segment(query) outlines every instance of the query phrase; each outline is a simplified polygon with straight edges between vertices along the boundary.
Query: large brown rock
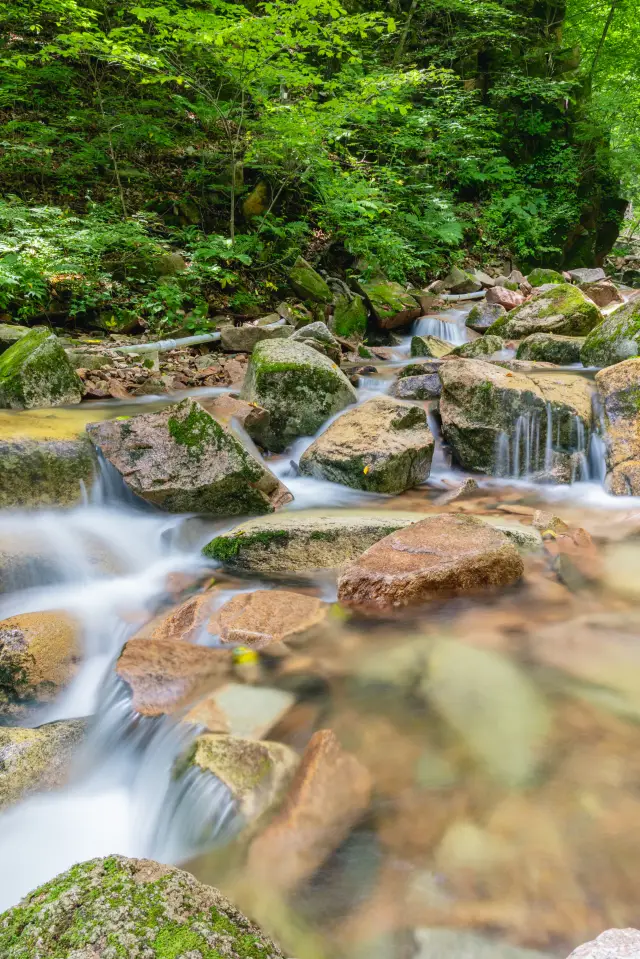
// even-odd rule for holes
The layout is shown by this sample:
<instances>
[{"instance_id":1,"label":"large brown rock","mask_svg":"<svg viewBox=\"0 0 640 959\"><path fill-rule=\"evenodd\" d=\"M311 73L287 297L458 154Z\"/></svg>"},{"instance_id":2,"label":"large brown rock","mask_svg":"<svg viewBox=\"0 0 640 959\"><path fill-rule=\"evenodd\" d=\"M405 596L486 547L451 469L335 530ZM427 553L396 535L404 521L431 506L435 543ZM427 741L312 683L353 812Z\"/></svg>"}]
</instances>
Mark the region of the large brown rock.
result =
<instances>
[{"instance_id":1,"label":"large brown rock","mask_svg":"<svg viewBox=\"0 0 640 959\"><path fill-rule=\"evenodd\" d=\"M579 284L579 289L600 308L604 308L614 303L623 304L624 298L614 283L607 281L602 282L585 282Z\"/></svg>"},{"instance_id":2,"label":"large brown rock","mask_svg":"<svg viewBox=\"0 0 640 959\"><path fill-rule=\"evenodd\" d=\"M90 438L106 458L120 473L128 487L144 500L171 512L197 512L227 515L248 515L272 512L293 498L283 484L226 429L197 402L188 399L158 412L107 421L87 426Z\"/></svg>"},{"instance_id":3,"label":"large brown rock","mask_svg":"<svg viewBox=\"0 0 640 959\"><path fill-rule=\"evenodd\" d=\"M377 397L343 414L310 445L299 460L300 473L371 492L394 494L421 484L429 475L434 446L434 440L428 425L424 407L409 405L390 397Z\"/></svg>"},{"instance_id":4,"label":"large brown rock","mask_svg":"<svg viewBox=\"0 0 640 959\"><path fill-rule=\"evenodd\" d=\"M250 593L241 593L234 596L217 611L210 624L210 631L218 631L222 643L245 646L255 649L262 649L273 644L288 643L295 644L321 626L326 620L328 605L316 597L284 590L257 590Z\"/></svg>"},{"instance_id":5,"label":"large brown rock","mask_svg":"<svg viewBox=\"0 0 640 959\"><path fill-rule=\"evenodd\" d=\"M523 563L516 549L503 533L473 517L448 514L432 516L390 535L373 546L343 571L338 583L338 597L341 603L354 608L387 610L420 604L436 598L515 583L523 574Z\"/></svg>"},{"instance_id":6,"label":"large brown rock","mask_svg":"<svg viewBox=\"0 0 640 959\"><path fill-rule=\"evenodd\" d=\"M640 931L632 928L624 929L610 929L604 932L594 940L580 946L571 953L569 959L638 959L640 955Z\"/></svg>"},{"instance_id":7,"label":"large brown rock","mask_svg":"<svg viewBox=\"0 0 640 959\"><path fill-rule=\"evenodd\" d=\"M517 308L524 302L524 297L519 291L513 291L501 286L496 286L487 291L486 300L487 304L491 305L500 306L508 312Z\"/></svg>"},{"instance_id":8,"label":"large brown rock","mask_svg":"<svg viewBox=\"0 0 640 959\"><path fill-rule=\"evenodd\" d=\"M157 640L134 638L125 644L115 667L116 673L129 687L132 699L132 709L144 716L158 716L180 712L215 688L228 680L232 670L232 650L215 649L169 640Z\"/></svg>"},{"instance_id":9,"label":"large brown rock","mask_svg":"<svg viewBox=\"0 0 640 959\"><path fill-rule=\"evenodd\" d=\"M603 404L606 428L605 438L608 473L607 482L612 493L619 495L638 495L640 491L640 358L632 358L601 370L596 376L596 385Z\"/></svg>"},{"instance_id":10,"label":"large brown rock","mask_svg":"<svg viewBox=\"0 0 640 959\"><path fill-rule=\"evenodd\" d=\"M253 842L249 851L248 866L251 875L260 876L280 890L290 890L314 873L347 836L368 806L371 789L371 778L365 767L352 755L343 751L332 730L321 730L314 734L308 745L278 814L267 827Z\"/></svg>"}]
</instances>

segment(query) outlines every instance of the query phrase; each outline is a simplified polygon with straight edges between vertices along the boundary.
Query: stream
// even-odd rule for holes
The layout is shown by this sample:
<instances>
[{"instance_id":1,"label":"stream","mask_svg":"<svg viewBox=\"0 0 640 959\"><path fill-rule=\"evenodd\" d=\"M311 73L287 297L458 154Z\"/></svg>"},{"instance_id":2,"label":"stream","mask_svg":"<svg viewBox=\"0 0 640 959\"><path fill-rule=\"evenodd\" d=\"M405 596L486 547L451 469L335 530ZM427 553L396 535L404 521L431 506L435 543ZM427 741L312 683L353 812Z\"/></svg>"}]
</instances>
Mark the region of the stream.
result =
<instances>
[{"instance_id":1,"label":"stream","mask_svg":"<svg viewBox=\"0 0 640 959\"><path fill-rule=\"evenodd\" d=\"M592 570L580 567L579 583L560 582L541 555L528 558L526 585L497 595L439 603L391 622L339 617L311 651L298 652L287 665L266 664L260 683L294 693L295 705L270 736L301 750L315 728L331 728L372 774L376 798L366 818L292 901L289 922L312 929L329 953L403 957L404 930L436 927L484 936L559 957L608 926L640 926L637 891L640 873L640 499L611 496L604 487L604 444L597 430L587 438L575 431L583 465L570 485L535 484L517 450L504 449L497 477L475 477L479 489L452 507L501 525L527 530L538 508L588 531L598 546ZM277 586L304 590L333 603L337 595L333 572L298 577L232 576L204 559L200 550L214 536L240 522L163 514L134 500L113 470L104 466L82 504L70 510L0 512L0 551L18 546L27 559L12 570L0 596L0 619L26 612L65 610L80 622L85 652L72 684L57 699L30 716L28 726L77 717L92 717L65 787L29 797L0 814L0 911L76 862L113 853L186 864L203 880L231 891L252 881L232 863L237 812L226 787L175 781L171 768L198 730L171 719L135 719L112 668L123 644L148 620L215 578L212 602L217 607L237 593ZM375 496L297 475L296 464L312 437L266 462L295 495L287 510L437 510L440 497L471 475L453 467L439 438L428 484L396 497ZM461 746L472 712L459 704L488 694L482 730L507 765L518 746L528 696L535 697L548 722L544 754L526 787L518 788L473 761ZM409 646L447 635L461 652L449 682L454 691L459 727L454 736L415 686L409 689L402 666ZM396 373L410 361L408 336L359 383L359 402L388 390ZM164 405L166 397L116 401L54 412L86 422ZM413 332L464 343L467 307L416 320ZM522 444L540 444L540 423L521 423ZM214 645L217 638L203 631L198 641Z\"/></svg>"}]
</instances>

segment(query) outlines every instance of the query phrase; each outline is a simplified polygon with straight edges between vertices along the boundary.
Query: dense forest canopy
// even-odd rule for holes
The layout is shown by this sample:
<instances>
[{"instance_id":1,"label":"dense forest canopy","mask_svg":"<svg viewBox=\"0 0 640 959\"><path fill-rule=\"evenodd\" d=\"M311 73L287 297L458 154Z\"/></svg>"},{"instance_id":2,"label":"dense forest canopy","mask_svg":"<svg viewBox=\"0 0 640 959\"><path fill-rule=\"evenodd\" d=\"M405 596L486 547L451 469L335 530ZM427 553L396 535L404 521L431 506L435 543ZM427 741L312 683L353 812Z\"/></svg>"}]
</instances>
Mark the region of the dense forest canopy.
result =
<instances>
[{"instance_id":1,"label":"dense forest canopy","mask_svg":"<svg viewBox=\"0 0 640 959\"><path fill-rule=\"evenodd\" d=\"M1 207L0 308L29 318L43 309L55 277L77 316L107 301L172 326L187 314L189 328L203 326L213 290L240 313L276 294L282 273L298 253L344 270L378 269L397 281L423 281L448 264L470 256L480 263L507 256L522 264L589 265L600 261L616 237L626 201L638 191L638 115L633 13L631 0L570 0L568 11L563 3L501 0L273 0L268 3L173 0L147 5L129 0L17 0L3 5L0 180L5 198ZM143 262L158 246L182 250L190 262L189 275L178 284L150 281Z\"/></svg>"}]
</instances>

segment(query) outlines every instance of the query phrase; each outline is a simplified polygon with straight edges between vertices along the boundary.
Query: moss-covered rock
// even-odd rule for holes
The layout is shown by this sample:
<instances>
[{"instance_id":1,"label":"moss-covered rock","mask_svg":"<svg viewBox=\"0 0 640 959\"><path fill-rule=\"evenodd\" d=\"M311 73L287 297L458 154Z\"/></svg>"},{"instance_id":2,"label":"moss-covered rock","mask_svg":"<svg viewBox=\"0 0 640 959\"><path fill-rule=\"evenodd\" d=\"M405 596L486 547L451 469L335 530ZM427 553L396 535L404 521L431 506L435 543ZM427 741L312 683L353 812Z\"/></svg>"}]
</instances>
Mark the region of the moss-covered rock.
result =
<instances>
[{"instance_id":1,"label":"moss-covered rock","mask_svg":"<svg viewBox=\"0 0 640 959\"><path fill-rule=\"evenodd\" d=\"M304 343L293 342L289 340L261 342L253 352L241 393L242 399L259 404L270 412L271 418L269 433L265 440L268 449L282 452L296 437L315 434L328 418L357 400L356 390L338 367L328 358Z\"/></svg>"},{"instance_id":2,"label":"moss-covered rock","mask_svg":"<svg viewBox=\"0 0 640 959\"><path fill-rule=\"evenodd\" d=\"M371 492L397 494L420 484L428 478L433 454L434 440L428 426L426 413L423 407L407 405L390 397L376 397L339 417L303 454L299 463L300 473Z\"/></svg>"},{"instance_id":3,"label":"moss-covered rock","mask_svg":"<svg viewBox=\"0 0 640 959\"><path fill-rule=\"evenodd\" d=\"M411 340L410 349L410 353L412 357L422 357L440 358L452 352L453 348L452 344L432 335L424 336L413 336Z\"/></svg>"},{"instance_id":4,"label":"moss-covered rock","mask_svg":"<svg viewBox=\"0 0 640 959\"><path fill-rule=\"evenodd\" d=\"M334 311L330 326L334 333L345 338L362 338L366 332L367 318L367 310L363 300L359 295L348 297L344 294L337 297L334 304Z\"/></svg>"},{"instance_id":5,"label":"moss-covered rock","mask_svg":"<svg viewBox=\"0 0 640 959\"><path fill-rule=\"evenodd\" d=\"M422 310L414 296L399 284L380 276L365 281L361 280L358 288L369 304L372 314L376 320L378 326L383 329L394 329L408 324L421 315Z\"/></svg>"},{"instance_id":6,"label":"moss-covered rock","mask_svg":"<svg viewBox=\"0 0 640 959\"><path fill-rule=\"evenodd\" d=\"M443 289L455 294L467 294L481 291L483 287L483 283L470 273L455 266L443 281Z\"/></svg>"},{"instance_id":7,"label":"moss-covered rock","mask_svg":"<svg viewBox=\"0 0 640 959\"><path fill-rule=\"evenodd\" d=\"M507 317L507 311L501 304L484 302L480 304L473 306L468 315L465 326L479 333L484 333L499 320Z\"/></svg>"},{"instance_id":8,"label":"moss-covered rock","mask_svg":"<svg viewBox=\"0 0 640 959\"><path fill-rule=\"evenodd\" d=\"M574 336L584 336L602 321L602 315L597 306L576 287L566 283L551 286L534 294L528 301L511 311L506 318L501 318L489 328L488 333L499 335L506 339L518 339L540 332Z\"/></svg>"},{"instance_id":9,"label":"moss-covered rock","mask_svg":"<svg viewBox=\"0 0 640 959\"><path fill-rule=\"evenodd\" d=\"M340 345L328 328L324 322L317 321L300 328L295 331L291 337L292 341L304 343L326 356L339 366L342 354Z\"/></svg>"},{"instance_id":10,"label":"moss-covered rock","mask_svg":"<svg viewBox=\"0 0 640 959\"><path fill-rule=\"evenodd\" d=\"M602 401L606 427L605 439L608 472L607 483L611 491L617 495L640 495L640 358L635 357L601 370L596 376L596 385Z\"/></svg>"},{"instance_id":11,"label":"moss-covered rock","mask_svg":"<svg viewBox=\"0 0 640 959\"><path fill-rule=\"evenodd\" d=\"M567 282L561 273L551 269L535 268L526 278L530 285L534 288L542 286L546 284L563 284Z\"/></svg>"},{"instance_id":12,"label":"moss-covered rock","mask_svg":"<svg viewBox=\"0 0 640 959\"><path fill-rule=\"evenodd\" d=\"M516 356L518 360L523 360L548 362L559 365L566 365L579 363L581 350L585 341L584 337L563 336L549 333L535 333L527 337L519 344Z\"/></svg>"},{"instance_id":13,"label":"moss-covered rock","mask_svg":"<svg viewBox=\"0 0 640 959\"><path fill-rule=\"evenodd\" d=\"M613 312L588 334L581 352L581 360L584 366L607 367L640 354L640 298L635 298L625 306Z\"/></svg>"},{"instance_id":14,"label":"moss-covered rock","mask_svg":"<svg viewBox=\"0 0 640 959\"><path fill-rule=\"evenodd\" d=\"M332 303L333 295L327 283L307 261L299 256L289 275L289 283L292 288L302 299L322 304Z\"/></svg>"},{"instance_id":15,"label":"moss-covered rock","mask_svg":"<svg viewBox=\"0 0 640 959\"><path fill-rule=\"evenodd\" d=\"M85 438L76 440L0 440L0 508L68 506L79 502L83 494L92 485L96 464L95 456L91 444Z\"/></svg>"},{"instance_id":16,"label":"moss-covered rock","mask_svg":"<svg viewBox=\"0 0 640 959\"><path fill-rule=\"evenodd\" d=\"M281 950L214 888L201 884L186 872L151 861L112 856L79 864L32 892L19 905L0 915L0 953L5 959L98 959L215 959L281 959Z\"/></svg>"},{"instance_id":17,"label":"moss-covered rock","mask_svg":"<svg viewBox=\"0 0 640 959\"><path fill-rule=\"evenodd\" d=\"M502 350L504 346L504 342L502 338L494 334L487 334L477 339L461 345L455 348L451 351L453 355L467 358L471 358L493 354Z\"/></svg>"},{"instance_id":18,"label":"moss-covered rock","mask_svg":"<svg viewBox=\"0 0 640 959\"><path fill-rule=\"evenodd\" d=\"M224 427L197 402L188 399L157 412L107 421L86 426L90 439L122 476L128 487L144 500L172 512L197 512L221 515L252 515L271 512L292 499L291 495L270 470L247 450L233 433Z\"/></svg>"},{"instance_id":19,"label":"moss-covered rock","mask_svg":"<svg viewBox=\"0 0 640 959\"><path fill-rule=\"evenodd\" d=\"M0 808L14 803L25 795L35 791L56 788L65 782L74 749L81 742L87 727L87 721L75 719L48 723L35 728L0 727Z\"/></svg>"},{"instance_id":20,"label":"moss-covered rock","mask_svg":"<svg viewBox=\"0 0 640 959\"><path fill-rule=\"evenodd\" d=\"M58 406L81 402L83 386L57 337L45 328L34 328L11 346L0 357L0 407L15 409Z\"/></svg>"}]
</instances>

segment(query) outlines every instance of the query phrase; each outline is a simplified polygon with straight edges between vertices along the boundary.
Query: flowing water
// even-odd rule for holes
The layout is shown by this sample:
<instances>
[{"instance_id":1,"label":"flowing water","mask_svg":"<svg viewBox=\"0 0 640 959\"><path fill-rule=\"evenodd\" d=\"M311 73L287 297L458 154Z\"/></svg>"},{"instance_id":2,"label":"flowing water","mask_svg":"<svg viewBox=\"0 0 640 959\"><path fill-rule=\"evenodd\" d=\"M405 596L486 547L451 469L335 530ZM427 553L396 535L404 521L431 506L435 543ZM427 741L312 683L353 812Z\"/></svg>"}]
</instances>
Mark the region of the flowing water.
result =
<instances>
[{"instance_id":1,"label":"flowing water","mask_svg":"<svg viewBox=\"0 0 640 959\"><path fill-rule=\"evenodd\" d=\"M106 466L83 504L73 509L0 513L0 550L7 568L0 596L0 618L27 612L66 609L81 625L84 655L72 683L56 700L31 714L28 725L89 716L88 732L74 759L67 786L23 800L0 814L0 909L11 905L30 889L78 861L115 852L189 864L198 876L231 892L290 946L289 956L347 955L405 956L407 929L439 927L537 949L556 957L608 926L639 925L640 831L640 500L611 497L604 488L604 454L599 409L592 434L573 424L574 484L536 483L534 466L549 467L555 427L550 406L544 415L523 417L497 449L495 477L481 478L476 492L445 507L437 501L465 475L452 467L440 439L428 485L394 498L369 495L297 475L296 463L312 438L300 439L287 454L267 461L296 497L288 509L463 511L520 531L530 530L535 509L557 512L570 524L592 533L592 546L571 553L530 553L523 587L484 597L443 602L390 622L337 616L313 645L285 659L261 662L258 683L292 692L295 705L269 736L301 750L315 729L330 727L371 772L375 797L365 820L281 909L260 911L261 898L273 904L263 885L254 890L234 851L244 823L227 788L194 772L177 779L171 770L198 730L174 719L150 720L136 717L112 666L124 642L158 611L170 608L214 575L213 606L240 592L283 585L281 577L232 578L203 561L201 546L235 523L161 514L135 501ZM464 310L441 319L417 320L416 330L464 343ZM407 343L359 390L361 401L385 389L406 355ZM335 601L335 574L290 578L287 585ZM68 411L74 422L133 411L131 403ZM198 641L215 645L216 637L203 631Z\"/></svg>"}]
</instances>

